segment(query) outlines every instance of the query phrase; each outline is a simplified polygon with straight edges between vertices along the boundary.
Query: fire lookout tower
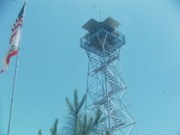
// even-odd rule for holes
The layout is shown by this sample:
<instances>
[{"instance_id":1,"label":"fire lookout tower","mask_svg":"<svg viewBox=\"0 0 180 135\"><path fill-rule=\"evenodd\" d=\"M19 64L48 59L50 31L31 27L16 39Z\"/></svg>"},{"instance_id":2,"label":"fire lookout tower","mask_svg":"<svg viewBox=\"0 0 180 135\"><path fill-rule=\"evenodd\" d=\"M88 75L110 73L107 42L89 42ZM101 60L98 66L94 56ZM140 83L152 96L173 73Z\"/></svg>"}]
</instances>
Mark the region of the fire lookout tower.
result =
<instances>
[{"instance_id":1,"label":"fire lookout tower","mask_svg":"<svg viewBox=\"0 0 180 135\"><path fill-rule=\"evenodd\" d=\"M81 27L88 31L80 40L80 45L86 52L89 59L88 68L87 84L86 91L86 110L92 113L96 111L99 106L104 116L108 118L102 125L103 131L102 129L104 135L106 129L111 135L115 135L116 133L124 135L130 135L132 131L135 124L134 120L129 113L127 109L127 105L124 102L124 98L123 98L127 88L116 66L116 62L119 60L120 50L121 46L125 44L125 36L115 29L121 24L115 20L109 17L102 22L99 22L93 19L91 19Z\"/></svg>"}]
</instances>

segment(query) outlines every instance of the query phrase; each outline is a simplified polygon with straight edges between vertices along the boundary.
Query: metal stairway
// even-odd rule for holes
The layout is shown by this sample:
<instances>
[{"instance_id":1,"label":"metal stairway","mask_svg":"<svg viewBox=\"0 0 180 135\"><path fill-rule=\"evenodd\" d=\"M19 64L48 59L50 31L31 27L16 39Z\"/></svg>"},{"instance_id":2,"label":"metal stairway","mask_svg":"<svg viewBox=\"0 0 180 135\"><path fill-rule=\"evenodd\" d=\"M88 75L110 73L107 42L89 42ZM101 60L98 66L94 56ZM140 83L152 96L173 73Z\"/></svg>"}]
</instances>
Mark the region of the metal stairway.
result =
<instances>
[{"instance_id":1,"label":"metal stairway","mask_svg":"<svg viewBox=\"0 0 180 135\"><path fill-rule=\"evenodd\" d=\"M104 106L105 112L105 114L109 116L111 120L111 130L114 131L121 127L126 125L126 119L124 114L121 108L117 106L113 100L113 98L115 95L116 94L120 93L120 92L125 90L126 88L125 84L116 77L115 76L108 68L105 72L105 70L102 71L106 77L107 81L109 85L107 93L108 94L104 97L100 97L98 101L94 102L95 105L100 106Z\"/></svg>"},{"instance_id":2,"label":"metal stairway","mask_svg":"<svg viewBox=\"0 0 180 135\"><path fill-rule=\"evenodd\" d=\"M114 104L115 103L111 100L110 100L104 104L104 107L108 110L110 110L108 111L110 112L106 111L106 114L109 115L113 122L112 124L113 124L111 128L112 131L113 129L113 131L122 126L126 124L126 122L124 114L122 113L122 109L121 111L119 107L118 109L118 106Z\"/></svg>"},{"instance_id":3,"label":"metal stairway","mask_svg":"<svg viewBox=\"0 0 180 135\"><path fill-rule=\"evenodd\" d=\"M125 83L124 85L123 81L119 80L108 68L105 72L104 70L106 77L107 75L107 81L110 87L110 90L108 92L108 96L111 96L119 92L120 91L127 89L126 88Z\"/></svg>"}]
</instances>

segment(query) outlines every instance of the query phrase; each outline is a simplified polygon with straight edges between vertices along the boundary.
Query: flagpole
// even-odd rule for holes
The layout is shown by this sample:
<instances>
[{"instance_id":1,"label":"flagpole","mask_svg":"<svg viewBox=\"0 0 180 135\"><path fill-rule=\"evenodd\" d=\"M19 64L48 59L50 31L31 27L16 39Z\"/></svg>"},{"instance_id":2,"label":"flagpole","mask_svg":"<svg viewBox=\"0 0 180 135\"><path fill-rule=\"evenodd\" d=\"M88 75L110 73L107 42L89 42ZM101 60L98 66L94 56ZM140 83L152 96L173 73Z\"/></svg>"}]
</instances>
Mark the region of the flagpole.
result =
<instances>
[{"instance_id":1,"label":"flagpole","mask_svg":"<svg viewBox=\"0 0 180 135\"><path fill-rule=\"evenodd\" d=\"M16 84L17 74L18 70L19 58L20 50L22 37L23 31L23 27L22 25L21 30L20 37L18 51L16 59L15 68L13 80L12 92L11 97L10 108L9 117L8 124L7 135L10 135L11 123L12 114L13 106L14 97ZM24 21L25 16L25 12L24 10L23 17L23 23ZM26 2L23 3L26 4ZM26 10L26 9L27 8L23 9Z\"/></svg>"},{"instance_id":2,"label":"flagpole","mask_svg":"<svg viewBox=\"0 0 180 135\"><path fill-rule=\"evenodd\" d=\"M11 121L12 114L13 104L15 90L16 82L17 74L19 59L19 51L16 58L16 63L14 75L13 81L13 85L11 97L10 108L9 117L8 126L7 135L10 135Z\"/></svg>"}]
</instances>

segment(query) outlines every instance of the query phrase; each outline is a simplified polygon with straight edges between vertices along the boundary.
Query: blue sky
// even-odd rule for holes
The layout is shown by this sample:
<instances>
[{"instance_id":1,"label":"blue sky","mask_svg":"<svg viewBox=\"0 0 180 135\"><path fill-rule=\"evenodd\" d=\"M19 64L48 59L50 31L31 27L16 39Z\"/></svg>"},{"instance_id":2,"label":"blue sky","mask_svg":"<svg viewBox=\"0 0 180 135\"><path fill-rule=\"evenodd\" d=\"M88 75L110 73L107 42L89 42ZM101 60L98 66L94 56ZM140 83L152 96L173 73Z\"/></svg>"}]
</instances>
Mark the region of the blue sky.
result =
<instances>
[{"instance_id":1,"label":"blue sky","mask_svg":"<svg viewBox=\"0 0 180 135\"><path fill-rule=\"evenodd\" d=\"M111 16L122 24L118 29L126 36L126 43L121 49L121 62L123 66L124 79L128 88L128 95L131 105L130 110L137 123L136 125L139 135L160 135L164 134L173 135L180 131L180 86L179 82L180 78L180 4L179 0L135 0L133 1L127 0L68 0L64 1L60 0L27 0L27 6L23 31L22 46L20 52L20 57L13 113L11 135L29 135L36 134L39 128L43 129L44 134L48 134L55 118L60 118L59 126L62 127L66 111L65 98L67 96L71 98L74 89L78 89L79 95L83 95L85 93L87 73L87 64L88 60L84 50L79 47L79 40L86 32L80 27L91 18L100 20L98 9L102 9L101 18L103 21L106 17ZM9 46L8 43L11 33L11 28L24 1L17 0L13 1L0 0L0 59L4 56ZM15 58L12 58L8 71L0 76L0 134L5 135L7 130L10 99L11 94L15 60Z\"/></svg>"}]
</instances>

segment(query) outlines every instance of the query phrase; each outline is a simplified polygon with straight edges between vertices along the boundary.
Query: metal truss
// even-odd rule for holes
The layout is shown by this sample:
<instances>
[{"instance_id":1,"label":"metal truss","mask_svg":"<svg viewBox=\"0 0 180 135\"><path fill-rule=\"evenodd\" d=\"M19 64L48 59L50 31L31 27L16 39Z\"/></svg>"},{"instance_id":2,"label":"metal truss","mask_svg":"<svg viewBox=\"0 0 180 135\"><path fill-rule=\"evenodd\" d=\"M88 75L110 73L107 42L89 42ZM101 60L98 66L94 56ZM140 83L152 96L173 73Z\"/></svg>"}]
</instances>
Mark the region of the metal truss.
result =
<instances>
[{"instance_id":1,"label":"metal truss","mask_svg":"<svg viewBox=\"0 0 180 135\"><path fill-rule=\"evenodd\" d=\"M116 63L119 59L120 50L121 46L125 43L124 35L116 31L112 31L110 32L103 29L99 29L98 31L92 34L87 34L81 38L81 46L86 52L89 59L88 74L87 78L86 99L87 97L86 104L86 109L93 114L99 107L103 113L104 117L107 117L107 120L102 125L102 129L104 135L106 130L112 135L118 134L119 135L130 135L132 131L135 124L134 120L128 111L127 108L128 105L124 102L124 95L127 89L126 85L123 80L116 67Z\"/></svg>"}]
</instances>

